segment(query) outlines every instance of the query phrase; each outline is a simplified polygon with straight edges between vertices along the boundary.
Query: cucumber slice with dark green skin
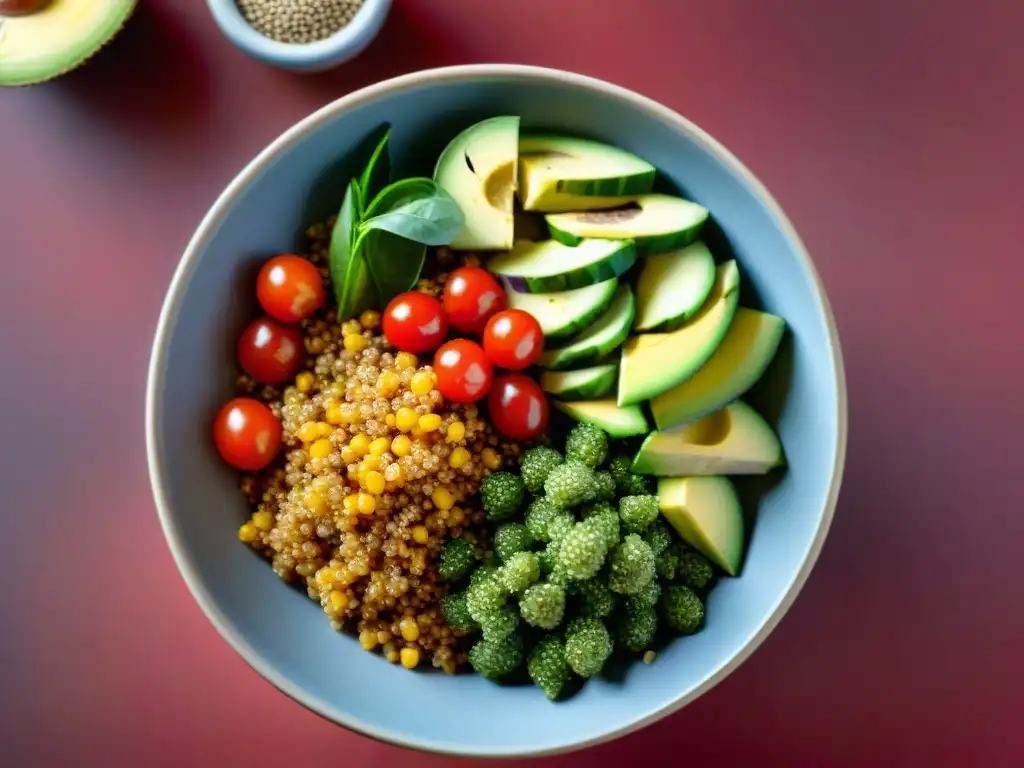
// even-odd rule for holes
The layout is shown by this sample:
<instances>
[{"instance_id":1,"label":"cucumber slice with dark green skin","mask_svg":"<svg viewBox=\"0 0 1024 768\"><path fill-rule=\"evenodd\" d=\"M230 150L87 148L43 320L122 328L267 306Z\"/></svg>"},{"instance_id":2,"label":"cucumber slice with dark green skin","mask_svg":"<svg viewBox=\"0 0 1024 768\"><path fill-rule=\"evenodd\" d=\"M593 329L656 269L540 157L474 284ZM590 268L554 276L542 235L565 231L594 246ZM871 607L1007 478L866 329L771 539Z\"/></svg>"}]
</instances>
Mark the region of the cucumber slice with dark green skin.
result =
<instances>
[{"instance_id":1,"label":"cucumber slice with dark green skin","mask_svg":"<svg viewBox=\"0 0 1024 768\"><path fill-rule=\"evenodd\" d=\"M583 239L576 246L568 246L551 239L542 242L518 241L509 252L494 256L485 266L489 271L505 280L508 287L517 292L536 293L566 291L604 282L625 273L635 262L637 255L632 240L618 240Z\"/></svg>"},{"instance_id":2,"label":"cucumber slice with dark green skin","mask_svg":"<svg viewBox=\"0 0 1024 768\"><path fill-rule=\"evenodd\" d=\"M652 254L643 261L643 267L637 283L637 313L634 323L634 330L639 331L661 330L668 331L678 327L699 310L709 295L715 282L716 272L714 259L704 243L696 242L684 248L661 254Z\"/></svg>"},{"instance_id":3,"label":"cucumber slice with dark green skin","mask_svg":"<svg viewBox=\"0 0 1024 768\"><path fill-rule=\"evenodd\" d=\"M614 390L619 367L613 363L566 371L545 371L541 373L539 381L541 388L546 392L563 400L584 400L604 397Z\"/></svg>"},{"instance_id":4,"label":"cucumber slice with dark green skin","mask_svg":"<svg viewBox=\"0 0 1024 768\"><path fill-rule=\"evenodd\" d=\"M543 368L554 370L562 370L592 364L622 345L628 335L635 313L635 300L629 285L619 285L610 305L583 333L576 337L566 346L545 351L537 360L537 365Z\"/></svg>"},{"instance_id":5,"label":"cucumber slice with dark green skin","mask_svg":"<svg viewBox=\"0 0 1024 768\"><path fill-rule=\"evenodd\" d=\"M618 208L596 211L548 214L545 218L553 238L570 246L585 238L616 239L632 239L641 254L661 253L685 246L696 240L709 215L708 210L696 203L677 197L660 194L635 196L630 204Z\"/></svg>"},{"instance_id":6,"label":"cucumber slice with dark green skin","mask_svg":"<svg viewBox=\"0 0 1024 768\"><path fill-rule=\"evenodd\" d=\"M602 399L570 402L559 400L551 401L554 406L576 421L590 423L599 427L613 437L622 438L646 434L650 431L640 406L634 405L620 407L616 405L614 397Z\"/></svg>"},{"instance_id":7,"label":"cucumber slice with dark green skin","mask_svg":"<svg viewBox=\"0 0 1024 768\"><path fill-rule=\"evenodd\" d=\"M570 337L582 331L594 321L608 305L618 286L618 277L603 282L574 290L549 293L522 293L506 288L508 307L525 311L538 320L545 338L554 339Z\"/></svg>"}]
</instances>

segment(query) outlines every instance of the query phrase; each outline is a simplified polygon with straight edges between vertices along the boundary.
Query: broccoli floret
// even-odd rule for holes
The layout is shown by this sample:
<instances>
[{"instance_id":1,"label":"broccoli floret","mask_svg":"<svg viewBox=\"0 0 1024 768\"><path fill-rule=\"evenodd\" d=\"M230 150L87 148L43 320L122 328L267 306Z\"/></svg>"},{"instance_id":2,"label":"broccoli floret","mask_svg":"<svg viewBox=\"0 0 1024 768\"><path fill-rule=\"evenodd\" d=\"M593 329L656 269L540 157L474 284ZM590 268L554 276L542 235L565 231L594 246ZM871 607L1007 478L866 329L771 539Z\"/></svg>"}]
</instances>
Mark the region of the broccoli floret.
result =
<instances>
[{"instance_id":1,"label":"broccoli floret","mask_svg":"<svg viewBox=\"0 0 1024 768\"><path fill-rule=\"evenodd\" d=\"M536 554L529 552L517 552L508 559L500 569L503 585L508 592L518 594L540 578L540 565Z\"/></svg>"},{"instance_id":2,"label":"broccoli floret","mask_svg":"<svg viewBox=\"0 0 1024 768\"><path fill-rule=\"evenodd\" d=\"M482 639L471 648L468 654L468 661L474 669L485 678L496 680L507 676L516 670L524 661L524 652L522 642L518 635L513 635L502 641L493 641Z\"/></svg>"},{"instance_id":3,"label":"broccoli floret","mask_svg":"<svg viewBox=\"0 0 1024 768\"><path fill-rule=\"evenodd\" d=\"M600 428L586 422L578 422L570 431L567 437L565 450L567 459L579 461L592 469L601 465L607 459L609 444L608 435Z\"/></svg>"},{"instance_id":4,"label":"broccoli floret","mask_svg":"<svg viewBox=\"0 0 1024 768\"><path fill-rule=\"evenodd\" d=\"M674 544L665 549L660 555L656 555L655 566L656 577L666 583L671 583L675 581L679 566L680 559L679 556L680 548Z\"/></svg>"},{"instance_id":5,"label":"broccoli floret","mask_svg":"<svg viewBox=\"0 0 1024 768\"><path fill-rule=\"evenodd\" d=\"M485 562L478 567L470 574L469 581L470 588L476 585L492 579L498 575L498 567L491 562Z\"/></svg>"},{"instance_id":6,"label":"broccoli floret","mask_svg":"<svg viewBox=\"0 0 1024 768\"><path fill-rule=\"evenodd\" d=\"M646 650L653 640L657 627L657 614L652 606L642 605L629 607L617 615L615 623L615 639L618 644L633 652L638 652Z\"/></svg>"},{"instance_id":7,"label":"broccoli floret","mask_svg":"<svg viewBox=\"0 0 1024 768\"><path fill-rule=\"evenodd\" d=\"M526 450L521 461L520 473L526 487L532 493L539 493L552 469L564 461L562 455L555 449L545 446L537 446Z\"/></svg>"},{"instance_id":8,"label":"broccoli floret","mask_svg":"<svg viewBox=\"0 0 1024 768\"><path fill-rule=\"evenodd\" d=\"M587 579L595 575L604 563L608 548L600 530L593 525L584 522L575 524L558 543L558 557L555 568L560 568L570 579L577 580Z\"/></svg>"},{"instance_id":9,"label":"broccoli floret","mask_svg":"<svg viewBox=\"0 0 1024 768\"><path fill-rule=\"evenodd\" d=\"M471 617L468 609L466 591L447 595L442 604L442 610L446 622L453 630L464 632L470 632L476 629L478 625Z\"/></svg>"},{"instance_id":10,"label":"broccoli floret","mask_svg":"<svg viewBox=\"0 0 1024 768\"><path fill-rule=\"evenodd\" d=\"M698 595L690 588L682 585L675 585L664 588L659 603L659 609L662 617L668 627L680 634L693 634L699 630L704 620L704 605Z\"/></svg>"},{"instance_id":11,"label":"broccoli floret","mask_svg":"<svg viewBox=\"0 0 1024 768\"><path fill-rule=\"evenodd\" d=\"M710 562L701 554L688 546L680 545L677 550L678 554L678 563L676 573L676 578L678 582L695 590L701 590L708 586L714 577L714 571Z\"/></svg>"},{"instance_id":12,"label":"broccoli floret","mask_svg":"<svg viewBox=\"0 0 1024 768\"><path fill-rule=\"evenodd\" d=\"M565 645L563 639L556 635L548 635L540 640L531 653L527 661L527 671L531 679L545 694L549 700L555 700L561 692L570 676L570 670L565 657Z\"/></svg>"},{"instance_id":13,"label":"broccoli floret","mask_svg":"<svg viewBox=\"0 0 1024 768\"><path fill-rule=\"evenodd\" d=\"M601 471L595 473L595 478L596 492L595 499L598 501L614 501L617 494L617 488L614 480L609 472Z\"/></svg>"},{"instance_id":14,"label":"broccoli floret","mask_svg":"<svg viewBox=\"0 0 1024 768\"><path fill-rule=\"evenodd\" d=\"M605 579L600 575L578 583L575 588L578 600L579 614L584 617L597 618L607 618L615 608L616 596L609 588Z\"/></svg>"},{"instance_id":15,"label":"broccoli floret","mask_svg":"<svg viewBox=\"0 0 1024 768\"><path fill-rule=\"evenodd\" d=\"M504 641L514 633L519 623L519 615L511 607L503 606L492 612L487 613L479 623L485 640L496 642Z\"/></svg>"},{"instance_id":16,"label":"broccoli floret","mask_svg":"<svg viewBox=\"0 0 1024 768\"><path fill-rule=\"evenodd\" d=\"M554 629L560 624L564 615L565 603L565 591L561 586L550 583L540 583L529 587L524 593L519 602L520 613L524 621L531 625L545 629Z\"/></svg>"},{"instance_id":17,"label":"broccoli floret","mask_svg":"<svg viewBox=\"0 0 1024 768\"><path fill-rule=\"evenodd\" d=\"M484 510L489 520L496 521L503 521L514 517L521 507L525 499L525 487L521 478L507 471L498 471L488 476L481 482L480 489Z\"/></svg>"},{"instance_id":18,"label":"broccoli floret","mask_svg":"<svg viewBox=\"0 0 1024 768\"><path fill-rule=\"evenodd\" d=\"M651 548L656 558L676 542L676 538L670 526L662 519L658 519L653 522L642 535L642 536Z\"/></svg>"},{"instance_id":19,"label":"broccoli floret","mask_svg":"<svg viewBox=\"0 0 1024 768\"><path fill-rule=\"evenodd\" d=\"M533 538L523 523L507 523L498 527L493 536L493 545L494 553L501 562L505 562L513 555L519 552L528 551L533 545Z\"/></svg>"},{"instance_id":20,"label":"broccoli floret","mask_svg":"<svg viewBox=\"0 0 1024 768\"><path fill-rule=\"evenodd\" d=\"M624 455L614 456L609 465L609 472L615 481L618 492L623 495L642 495L651 493L653 484L650 478L635 474L631 471L632 459Z\"/></svg>"},{"instance_id":21,"label":"broccoli floret","mask_svg":"<svg viewBox=\"0 0 1024 768\"><path fill-rule=\"evenodd\" d=\"M593 470L581 462L573 459L569 459L553 469L545 482L544 487L547 498L555 505L564 509L576 506L593 500L596 489Z\"/></svg>"},{"instance_id":22,"label":"broccoli floret","mask_svg":"<svg viewBox=\"0 0 1024 768\"><path fill-rule=\"evenodd\" d=\"M438 573L441 577L451 581L457 581L466 575L477 563L477 556L473 546L469 541L461 537L457 537L447 541L440 554L438 568Z\"/></svg>"},{"instance_id":23,"label":"broccoli floret","mask_svg":"<svg viewBox=\"0 0 1024 768\"><path fill-rule=\"evenodd\" d=\"M562 511L566 514L557 516L549 522L548 529L550 540L549 544L562 541L568 533L572 530L576 523L575 517L566 510Z\"/></svg>"},{"instance_id":24,"label":"broccoli floret","mask_svg":"<svg viewBox=\"0 0 1024 768\"><path fill-rule=\"evenodd\" d=\"M653 579L638 592L632 595L626 597L624 602L627 610L643 607L652 608L656 606L661 594L662 587L657 580Z\"/></svg>"},{"instance_id":25,"label":"broccoli floret","mask_svg":"<svg viewBox=\"0 0 1024 768\"><path fill-rule=\"evenodd\" d=\"M470 584L466 591L466 599L468 611L473 620L482 625L488 617L500 612L505 605L508 593L503 583L498 569L490 566L482 566L470 576Z\"/></svg>"},{"instance_id":26,"label":"broccoli floret","mask_svg":"<svg viewBox=\"0 0 1024 768\"><path fill-rule=\"evenodd\" d=\"M631 595L638 593L655 577L655 558L648 544L638 534L628 534L610 555L609 587L618 594Z\"/></svg>"},{"instance_id":27,"label":"broccoli floret","mask_svg":"<svg viewBox=\"0 0 1024 768\"><path fill-rule=\"evenodd\" d=\"M618 544L620 539L620 527L618 511L608 502L600 502L584 509L581 516L584 522L593 529L599 532L607 550Z\"/></svg>"},{"instance_id":28,"label":"broccoli floret","mask_svg":"<svg viewBox=\"0 0 1024 768\"><path fill-rule=\"evenodd\" d=\"M597 618L580 618L571 622L566 629L565 642L565 650L566 660L573 671L582 677L587 678L599 672L613 651L613 644L611 636L604 624Z\"/></svg>"},{"instance_id":29,"label":"broccoli floret","mask_svg":"<svg viewBox=\"0 0 1024 768\"><path fill-rule=\"evenodd\" d=\"M622 497L619 501L619 515L623 526L629 533L641 533L659 517L659 500L657 496L651 495L633 495Z\"/></svg>"},{"instance_id":30,"label":"broccoli floret","mask_svg":"<svg viewBox=\"0 0 1024 768\"><path fill-rule=\"evenodd\" d=\"M571 523L573 520L572 513L556 506L546 498L541 497L533 500L526 510L523 522L528 532L536 542L546 542L551 540L549 529L551 523L558 518L562 518Z\"/></svg>"}]
</instances>

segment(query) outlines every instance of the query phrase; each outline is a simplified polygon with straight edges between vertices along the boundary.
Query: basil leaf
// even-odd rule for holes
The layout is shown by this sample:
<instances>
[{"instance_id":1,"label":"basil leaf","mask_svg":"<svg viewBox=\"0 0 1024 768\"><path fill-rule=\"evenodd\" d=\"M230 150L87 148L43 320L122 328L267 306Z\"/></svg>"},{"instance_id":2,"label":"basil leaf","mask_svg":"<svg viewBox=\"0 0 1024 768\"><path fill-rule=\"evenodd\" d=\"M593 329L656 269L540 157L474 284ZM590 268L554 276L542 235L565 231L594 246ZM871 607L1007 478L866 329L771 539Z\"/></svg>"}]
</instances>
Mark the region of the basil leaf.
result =
<instances>
[{"instance_id":1,"label":"basil leaf","mask_svg":"<svg viewBox=\"0 0 1024 768\"><path fill-rule=\"evenodd\" d=\"M352 179L347 190L331 236L328 264L335 295L339 320L348 319L373 306L376 298L370 279L365 253L360 246L357 236L363 205L359 183Z\"/></svg>"},{"instance_id":2,"label":"basil leaf","mask_svg":"<svg viewBox=\"0 0 1024 768\"><path fill-rule=\"evenodd\" d=\"M367 229L362 231L358 238L361 250L366 256L369 273L381 305L385 305L396 296L415 287L418 281L426 256L426 246L382 230Z\"/></svg>"},{"instance_id":3,"label":"basil leaf","mask_svg":"<svg viewBox=\"0 0 1024 768\"><path fill-rule=\"evenodd\" d=\"M432 246L447 245L460 232L464 222L464 217L458 203L445 191L432 180L424 178L412 178L397 182L384 190L371 204L361 225L360 230L376 229L382 230L419 243Z\"/></svg>"},{"instance_id":4,"label":"basil leaf","mask_svg":"<svg viewBox=\"0 0 1024 768\"><path fill-rule=\"evenodd\" d=\"M384 124L382 136L379 140L359 180L359 185L363 201L368 204L372 200L385 188L389 181L391 171L389 154L387 148L391 130L389 124Z\"/></svg>"}]
</instances>

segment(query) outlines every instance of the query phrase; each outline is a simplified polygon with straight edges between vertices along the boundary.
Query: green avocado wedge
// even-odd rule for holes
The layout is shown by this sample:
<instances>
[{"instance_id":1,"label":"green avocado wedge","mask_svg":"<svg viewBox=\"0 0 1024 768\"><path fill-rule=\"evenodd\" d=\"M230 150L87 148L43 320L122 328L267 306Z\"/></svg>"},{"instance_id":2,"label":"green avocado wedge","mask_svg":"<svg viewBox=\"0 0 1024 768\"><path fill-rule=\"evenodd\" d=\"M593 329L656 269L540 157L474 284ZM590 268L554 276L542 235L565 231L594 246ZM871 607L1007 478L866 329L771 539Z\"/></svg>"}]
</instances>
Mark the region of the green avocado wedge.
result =
<instances>
[{"instance_id":1,"label":"green avocado wedge","mask_svg":"<svg viewBox=\"0 0 1024 768\"><path fill-rule=\"evenodd\" d=\"M634 331L673 330L681 325L701 308L714 286L716 271L714 260L705 244L698 242L681 249L661 254L654 254L644 258L637 286L637 315L634 321Z\"/></svg>"},{"instance_id":2,"label":"green avocado wedge","mask_svg":"<svg viewBox=\"0 0 1024 768\"><path fill-rule=\"evenodd\" d=\"M622 408L616 405L613 397L601 399L569 402L560 400L552 400L553 405L576 421L589 423L599 427L613 437L622 438L646 434L650 429L639 406L629 406Z\"/></svg>"},{"instance_id":3,"label":"green avocado wedge","mask_svg":"<svg viewBox=\"0 0 1024 768\"><path fill-rule=\"evenodd\" d=\"M661 514L686 542L702 553L731 576L737 576L743 561L745 529L741 503L734 485L726 477L706 476L693 477L661 478L658 483L658 495Z\"/></svg>"}]
</instances>

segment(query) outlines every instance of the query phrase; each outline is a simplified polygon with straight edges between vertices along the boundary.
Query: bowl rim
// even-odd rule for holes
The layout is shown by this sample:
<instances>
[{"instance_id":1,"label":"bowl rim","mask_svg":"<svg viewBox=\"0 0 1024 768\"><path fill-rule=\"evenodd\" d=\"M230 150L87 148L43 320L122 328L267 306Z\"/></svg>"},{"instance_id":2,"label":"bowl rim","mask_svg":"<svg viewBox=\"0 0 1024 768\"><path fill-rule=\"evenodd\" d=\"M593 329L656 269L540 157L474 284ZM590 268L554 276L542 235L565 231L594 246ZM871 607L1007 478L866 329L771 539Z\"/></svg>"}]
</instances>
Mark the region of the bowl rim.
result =
<instances>
[{"instance_id":1,"label":"bowl rim","mask_svg":"<svg viewBox=\"0 0 1024 768\"><path fill-rule=\"evenodd\" d=\"M174 560L193 597L221 636L252 669L295 702L329 721L380 742L415 750L466 757L491 758L538 757L565 753L605 743L641 729L677 711L714 687L746 661L781 621L801 591L820 554L833 519L844 470L847 446L848 410L845 372L837 327L824 286L810 256L790 220L768 190L734 154L691 121L666 106L626 88L596 78L562 70L526 65L502 64L472 64L427 69L391 78L352 92L313 112L282 133L243 168L220 194L193 234L173 275L158 320L148 373L145 408L146 443L149 475L160 522ZM602 734L541 749L463 749L456 744L410 739L399 732L369 725L293 684L272 662L262 656L217 608L214 600L198 576L194 563L184 544L165 486L164 468L167 464L157 437L159 425L158 404L165 381L169 339L189 281L197 266L205 242L214 234L236 198L283 152L298 143L305 135L345 111L387 95L392 95L428 85L498 77L559 84L595 92L655 117L673 127L722 161L766 208L779 225L816 289L814 298L825 321L836 386L837 445L828 492L818 526L795 575L766 618L736 654L711 671L700 684L665 705Z\"/></svg>"}]
</instances>

